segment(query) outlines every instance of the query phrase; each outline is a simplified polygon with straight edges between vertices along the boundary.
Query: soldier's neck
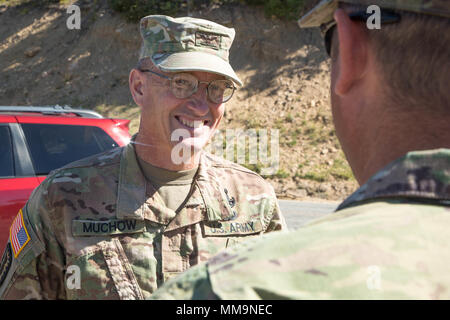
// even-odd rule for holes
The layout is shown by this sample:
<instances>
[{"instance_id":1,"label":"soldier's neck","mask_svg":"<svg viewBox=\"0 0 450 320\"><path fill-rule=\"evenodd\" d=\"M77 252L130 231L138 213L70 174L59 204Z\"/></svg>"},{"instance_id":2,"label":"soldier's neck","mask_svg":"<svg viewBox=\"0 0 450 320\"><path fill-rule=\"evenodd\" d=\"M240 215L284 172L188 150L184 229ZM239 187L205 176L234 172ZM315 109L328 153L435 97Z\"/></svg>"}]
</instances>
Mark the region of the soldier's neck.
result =
<instances>
[{"instance_id":1,"label":"soldier's neck","mask_svg":"<svg viewBox=\"0 0 450 320\"><path fill-rule=\"evenodd\" d=\"M442 148L450 148L450 132L448 129L448 123L450 123L450 118L430 119L423 115L415 117L409 116L410 117L401 119L397 116L389 120L379 120L383 125L377 130L372 130L375 134L365 143L361 149L361 158L366 158L355 175L360 185L366 183L368 179L391 162L399 158L412 151L430 150ZM410 120L415 118L415 121Z\"/></svg>"},{"instance_id":2,"label":"soldier's neck","mask_svg":"<svg viewBox=\"0 0 450 320\"><path fill-rule=\"evenodd\" d=\"M148 163L156 167L172 171L182 171L189 170L199 167L201 152L192 152L190 157L181 157L174 152L172 147L164 147L157 143L153 143L152 141L147 141L138 135L130 142L133 143L138 157Z\"/></svg>"}]
</instances>

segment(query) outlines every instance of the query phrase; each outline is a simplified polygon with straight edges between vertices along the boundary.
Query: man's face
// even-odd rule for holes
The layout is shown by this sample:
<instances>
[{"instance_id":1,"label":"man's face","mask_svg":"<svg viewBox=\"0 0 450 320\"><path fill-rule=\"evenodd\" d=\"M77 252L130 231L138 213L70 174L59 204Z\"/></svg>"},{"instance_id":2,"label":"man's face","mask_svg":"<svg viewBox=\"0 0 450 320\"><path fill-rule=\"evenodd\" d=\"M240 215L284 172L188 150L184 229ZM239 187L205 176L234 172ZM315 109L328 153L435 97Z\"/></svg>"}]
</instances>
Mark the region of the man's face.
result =
<instances>
[{"instance_id":1,"label":"man's face","mask_svg":"<svg viewBox=\"0 0 450 320\"><path fill-rule=\"evenodd\" d=\"M206 89L207 84L203 83L199 85L197 92L188 98L180 99L175 97L170 88L170 81L150 73L145 73L145 78L143 88L143 96L141 125L145 130L146 136L150 138L152 143L157 145L158 150L171 151L174 146L180 143L185 147L193 147L197 151L201 150L208 142L211 139L223 116L225 107L223 104L216 104L208 100ZM200 81L210 82L210 81L225 78L212 73L202 72L186 72L193 75ZM173 74L156 71L169 77ZM183 137L182 143L180 137Z\"/></svg>"}]
</instances>

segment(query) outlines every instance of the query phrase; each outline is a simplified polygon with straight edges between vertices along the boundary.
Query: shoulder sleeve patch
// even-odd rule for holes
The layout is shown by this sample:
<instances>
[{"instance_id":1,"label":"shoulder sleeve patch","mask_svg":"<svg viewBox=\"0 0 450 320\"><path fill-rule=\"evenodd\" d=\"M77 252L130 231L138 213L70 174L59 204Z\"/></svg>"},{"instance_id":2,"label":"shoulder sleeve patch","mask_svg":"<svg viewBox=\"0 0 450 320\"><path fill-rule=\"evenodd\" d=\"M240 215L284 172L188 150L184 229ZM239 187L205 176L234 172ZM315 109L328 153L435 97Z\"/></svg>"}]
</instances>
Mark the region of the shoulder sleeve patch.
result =
<instances>
[{"instance_id":1,"label":"shoulder sleeve patch","mask_svg":"<svg viewBox=\"0 0 450 320\"><path fill-rule=\"evenodd\" d=\"M4 299L5 295L14 284L15 279L15 275L22 273L26 267L28 267L33 260L43 252L45 248L44 245L38 237L34 228L30 222L26 205L23 209L22 208L12 222L9 232L9 238L0 263L0 300Z\"/></svg>"},{"instance_id":2,"label":"shoulder sleeve patch","mask_svg":"<svg viewBox=\"0 0 450 320\"><path fill-rule=\"evenodd\" d=\"M13 222L10 228L10 241L13 252L15 259L23 249L27 245L30 240L29 234L24 222L22 210L20 210Z\"/></svg>"}]
</instances>

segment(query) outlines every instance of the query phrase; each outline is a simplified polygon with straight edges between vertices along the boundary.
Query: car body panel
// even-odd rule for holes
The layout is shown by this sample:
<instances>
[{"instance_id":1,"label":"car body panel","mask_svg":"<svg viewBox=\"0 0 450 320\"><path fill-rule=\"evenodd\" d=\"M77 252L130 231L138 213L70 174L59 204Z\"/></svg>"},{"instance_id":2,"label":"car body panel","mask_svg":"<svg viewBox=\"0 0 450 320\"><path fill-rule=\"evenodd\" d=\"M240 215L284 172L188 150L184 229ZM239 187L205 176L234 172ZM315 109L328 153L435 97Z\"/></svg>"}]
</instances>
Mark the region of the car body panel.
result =
<instances>
[{"instance_id":1,"label":"car body panel","mask_svg":"<svg viewBox=\"0 0 450 320\"><path fill-rule=\"evenodd\" d=\"M0 114L0 123L13 123L17 122L15 117L13 116Z\"/></svg>"},{"instance_id":2,"label":"car body panel","mask_svg":"<svg viewBox=\"0 0 450 320\"><path fill-rule=\"evenodd\" d=\"M35 169L33 169L32 159L27 140L21 127L21 124L46 124L84 126L91 126L100 128L119 146L124 146L129 142L131 137L128 131L129 120L124 119L92 118L85 118L70 114L58 115L44 115L37 113L29 113L11 112L10 114L0 113L0 125L5 126L9 126L12 138L14 151L14 162L16 177L0 177L0 252L3 252L9 236L9 229L12 222L17 213L25 204L32 192L41 182L45 180L46 175L35 175Z\"/></svg>"},{"instance_id":3,"label":"car body panel","mask_svg":"<svg viewBox=\"0 0 450 320\"><path fill-rule=\"evenodd\" d=\"M33 190L41 183L37 177L26 177L24 178L6 178L4 179L0 178L0 242L1 252L3 250L9 235L9 228L15 216L24 205L28 199Z\"/></svg>"}]
</instances>

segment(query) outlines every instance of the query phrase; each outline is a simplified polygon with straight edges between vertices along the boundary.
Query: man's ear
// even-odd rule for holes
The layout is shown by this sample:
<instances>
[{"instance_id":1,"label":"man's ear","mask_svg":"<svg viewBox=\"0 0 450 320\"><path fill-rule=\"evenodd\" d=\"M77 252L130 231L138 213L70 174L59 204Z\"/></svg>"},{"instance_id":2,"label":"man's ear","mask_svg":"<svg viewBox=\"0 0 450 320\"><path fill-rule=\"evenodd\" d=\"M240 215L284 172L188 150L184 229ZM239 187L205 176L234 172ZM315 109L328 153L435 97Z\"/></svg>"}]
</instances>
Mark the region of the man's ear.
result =
<instances>
[{"instance_id":1,"label":"man's ear","mask_svg":"<svg viewBox=\"0 0 450 320\"><path fill-rule=\"evenodd\" d=\"M138 106L142 107L143 97L144 78L142 73L136 69L132 69L129 75L129 86L131 94L133 98L133 99Z\"/></svg>"},{"instance_id":2,"label":"man's ear","mask_svg":"<svg viewBox=\"0 0 450 320\"><path fill-rule=\"evenodd\" d=\"M335 12L334 17L337 23L337 30L339 42L338 56L336 59L339 64L338 73L336 78L335 91L336 95L344 95L354 86L356 82L364 76L366 69L368 48L367 35L364 23L352 21L343 9L339 9Z\"/></svg>"}]
</instances>

